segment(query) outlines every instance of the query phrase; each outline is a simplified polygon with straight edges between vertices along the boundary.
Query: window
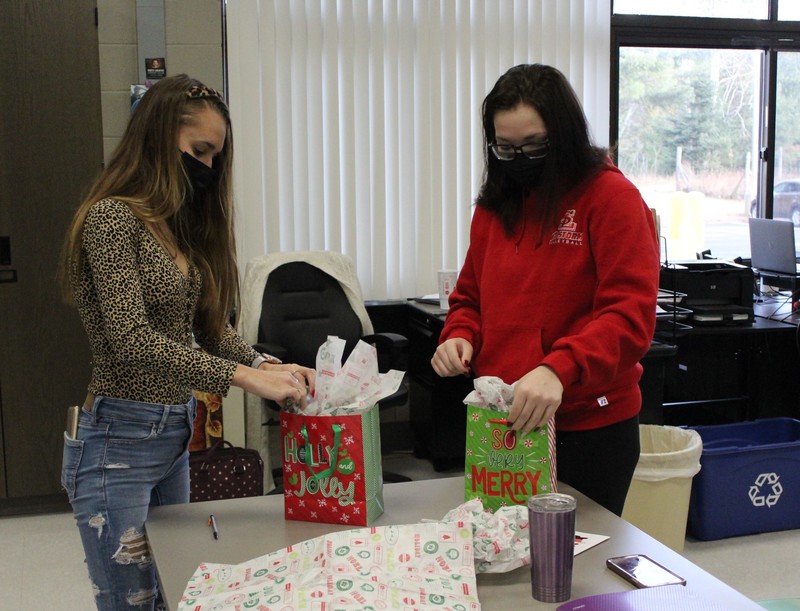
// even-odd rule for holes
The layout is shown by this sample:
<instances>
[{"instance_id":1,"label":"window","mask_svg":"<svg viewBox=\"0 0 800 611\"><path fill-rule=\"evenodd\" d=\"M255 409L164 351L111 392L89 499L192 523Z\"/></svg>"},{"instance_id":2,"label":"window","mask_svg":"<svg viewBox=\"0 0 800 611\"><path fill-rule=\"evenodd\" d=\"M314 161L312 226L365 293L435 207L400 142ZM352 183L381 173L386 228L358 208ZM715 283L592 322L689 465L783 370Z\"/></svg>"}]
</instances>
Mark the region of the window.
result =
<instances>
[{"instance_id":1,"label":"window","mask_svg":"<svg viewBox=\"0 0 800 611\"><path fill-rule=\"evenodd\" d=\"M747 203L754 197L757 169L758 145L757 117L753 117L758 95L760 53L752 50L623 47L620 51L619 130L618 162L621 168L642 191L648 204L658 211L662 236L666 238L669 258L694 258L697 251L709 248L716 257L735 257L741 255L740 244L747 241Z\"/></svg>"},{"instance_id":2,"label":"window","mask_svg":"<svg viewBox=\"0 0 800 611\"><path fill-rule=\"evenodd\" d=\"M798 18L796 4L763 0L716 1L680 0L667 4L641 0L615 0L612 18L611 140L619 167L631 178L660 217L663 259L692 259L707 249L716 258L750 257L747 219L749 215L792 219L800 229L800 174L800 110L795 102L800 94L800 35L797 24L787 24L776 18Z\"/></svg>"},{"instance_id":3,"label":"window","mask_svg":"<svg viewBox=\"0 0 800 611\"><path fill-rule=\"evenodd\" d=\"M673 16L696 17L767 19L768 14L768 0L674 0L667 2L660 0L614 0L614 14L631 14Z\"/></svg>"}]
</instances>

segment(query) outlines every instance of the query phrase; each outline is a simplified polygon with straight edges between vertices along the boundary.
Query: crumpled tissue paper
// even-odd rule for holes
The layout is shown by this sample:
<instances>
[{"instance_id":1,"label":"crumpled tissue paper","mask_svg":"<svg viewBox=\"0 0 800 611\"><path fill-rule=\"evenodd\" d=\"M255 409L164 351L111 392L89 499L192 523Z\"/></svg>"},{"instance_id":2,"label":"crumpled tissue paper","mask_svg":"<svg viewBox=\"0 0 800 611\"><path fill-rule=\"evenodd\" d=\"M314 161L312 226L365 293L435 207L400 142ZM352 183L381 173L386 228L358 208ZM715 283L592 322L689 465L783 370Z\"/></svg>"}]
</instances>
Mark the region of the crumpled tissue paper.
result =
<instances>
[{"instance_id":1,"label":"crumpled tissue paper","mask_svg":"<svg viewBox=\"0 0 800 611\"><path fill-rule=\"evenodd\" d=\"M396 392L403 380L404 372L395 370L379 373L376 347L359 340L344 364L341 364L346 342L338 337L330 335L317 351L316 366L316 384L314 396L309 398L306 409L301 411L294 405L288 409L308 415L334 415L358 413L372 407L380 400Z\"/></svg>"}]
</instances>

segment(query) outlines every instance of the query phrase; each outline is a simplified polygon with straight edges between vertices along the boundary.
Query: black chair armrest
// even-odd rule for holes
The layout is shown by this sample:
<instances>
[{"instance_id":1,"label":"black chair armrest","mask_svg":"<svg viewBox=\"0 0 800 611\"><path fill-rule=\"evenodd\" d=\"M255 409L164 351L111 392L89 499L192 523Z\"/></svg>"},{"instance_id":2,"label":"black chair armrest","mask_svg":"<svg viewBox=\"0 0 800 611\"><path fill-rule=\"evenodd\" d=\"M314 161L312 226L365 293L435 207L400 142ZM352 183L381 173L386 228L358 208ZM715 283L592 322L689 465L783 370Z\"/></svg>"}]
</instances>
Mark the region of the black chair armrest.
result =
<instances>
[{"instance_id":1,"label":"black chair armrest","mask_svg":"<svg viewBox=\"0 0 800 611\"><path fill-rule=\"evenodd\" d=\"M276 344L270 343L257 343L252 346L258 353L266 353L279 359L283 362L287 362L289 358L289 353L288 349Z\"/></svg>"},{"instance_id":2,"label":"black chair armrest","mask_svg":"<svg viewBox=\"0 0 800 611\"><path fill-rule=\"evenodd\" d=\"M391 369L407 372L408 352L408 339L400 334L389 332L382 332L362 337L362 341L374 345L378 354L379 372L385 372ZM404 380L396 392L380 400L379 404L381 408L386 408L400 406L408 402L408 389Z\"/></svg>"},{"instance_id":3,"label":"black chair armrest","mask_svg":"<svg viewBox=\"0 0 800 611\"><path fill-rule=\"evenodd\" d=\"M369 335L363 337L360 339L366 343L374 345L378 354L379 371L384 372L390 369L402 371L406 371L407 367L408 340L405 336L395 333L383 332Z\"/></svg>"}]
</instances>

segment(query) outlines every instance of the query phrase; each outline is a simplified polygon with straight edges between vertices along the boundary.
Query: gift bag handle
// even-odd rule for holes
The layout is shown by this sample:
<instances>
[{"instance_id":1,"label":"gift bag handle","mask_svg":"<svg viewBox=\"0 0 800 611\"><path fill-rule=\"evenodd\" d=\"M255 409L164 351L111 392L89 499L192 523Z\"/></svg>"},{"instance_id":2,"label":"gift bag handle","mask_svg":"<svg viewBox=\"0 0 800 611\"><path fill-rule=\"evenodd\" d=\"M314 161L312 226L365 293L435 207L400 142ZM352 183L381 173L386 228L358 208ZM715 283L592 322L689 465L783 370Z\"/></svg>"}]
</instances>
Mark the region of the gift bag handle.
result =
<instances>
[{"instance_id":1,"label":"gift bag handle","mask_svg":"<svg viewBox=\"0 0 800 611\"><path fill-rule=\"evenodd\" d=\"M333 456L332 463L328 468L316 474L312 469L311 458L311 453L307 451L304 458L305 462L314 478L317 479L327 477L332 474L338 465L341 425L333 423L332 427L334 439L333 444ZM300 431L307 447L309 443L306 425L302 423Z\"/></svg>"},{"instance_id":2,"label":"gift bag handle","mask_svg":"<svg viewBox=\"0 0 800 611\"><path fill-rule=\"evenodd\" d=\"M201 471L208 470L212 456L217 449L227 447L233 450L234 456L233 473L238 474L244 472L247 468L243 461L238 448L228 441L223 439L219 439L207 450L203 458L203 462L201 466Z\"/></svg>"}]
</instances>

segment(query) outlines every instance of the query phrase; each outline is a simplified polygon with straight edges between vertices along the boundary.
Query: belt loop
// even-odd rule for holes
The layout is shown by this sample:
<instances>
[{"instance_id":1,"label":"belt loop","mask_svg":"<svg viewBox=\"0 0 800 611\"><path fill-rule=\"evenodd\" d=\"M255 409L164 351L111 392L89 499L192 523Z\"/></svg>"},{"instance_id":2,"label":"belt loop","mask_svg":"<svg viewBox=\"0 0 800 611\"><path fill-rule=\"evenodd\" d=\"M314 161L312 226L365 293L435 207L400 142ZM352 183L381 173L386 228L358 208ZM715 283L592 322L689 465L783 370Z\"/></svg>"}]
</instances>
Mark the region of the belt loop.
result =
<instances>
[{"instance_id":1,"label":"belt loop","mask_svg":"<svg viewBox=\"0 0 800 611\"><path fill-rule=\"evenodd\" d=\"M196 414L196 406L197 402L193 393L192 396L187 404L187 423L191 431L195 430L194 429L194 421Z\"/></svg>"},{"instance_id":2,"label":"belt loop","mask_svg":"<svg viewBox=\"0 0 800 611\"><path fill-rule=\"evenodd\" d=\"M171 410L171 406L167 405L162 405L163 409L162 416L161 420L158 426L158 434L161 434L167 424L168 418Z\"/></svg>"},{"instance_id":3,"label":"belt loop","mask_svg":"<svg viewBox=\"0 0 800 611\"><path fill-rule=\"evenodd\" d=\"M99 396L95 396L92 402L91 411L92 425L96 425L97 423L99 407L102 402L103 397Z\"/></svg>"}]
</instances>

